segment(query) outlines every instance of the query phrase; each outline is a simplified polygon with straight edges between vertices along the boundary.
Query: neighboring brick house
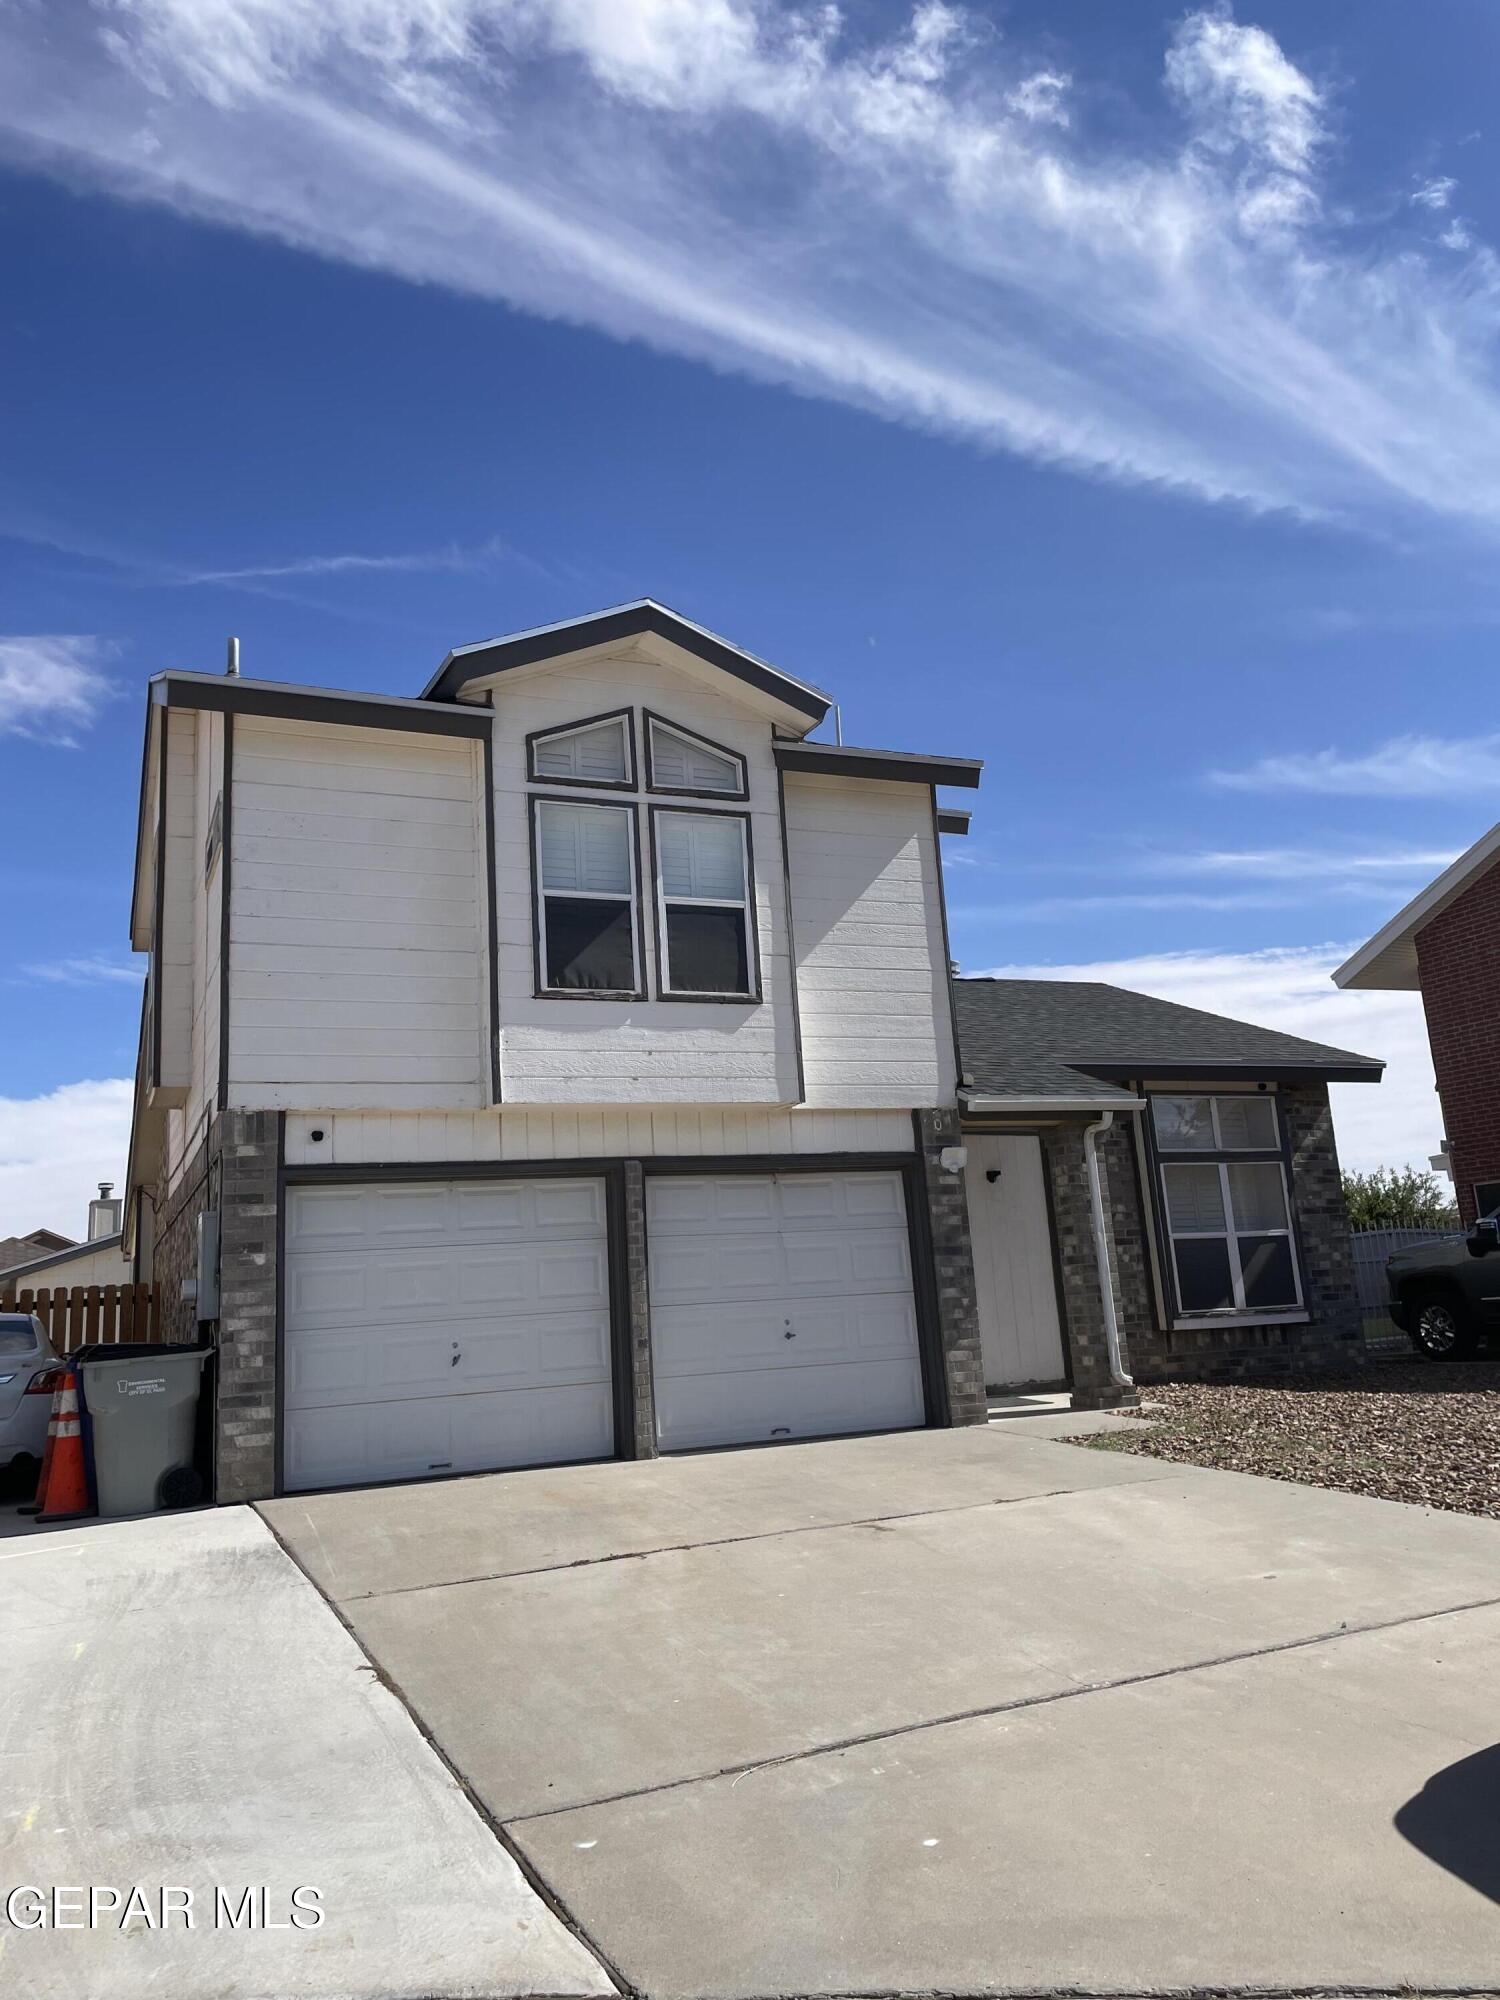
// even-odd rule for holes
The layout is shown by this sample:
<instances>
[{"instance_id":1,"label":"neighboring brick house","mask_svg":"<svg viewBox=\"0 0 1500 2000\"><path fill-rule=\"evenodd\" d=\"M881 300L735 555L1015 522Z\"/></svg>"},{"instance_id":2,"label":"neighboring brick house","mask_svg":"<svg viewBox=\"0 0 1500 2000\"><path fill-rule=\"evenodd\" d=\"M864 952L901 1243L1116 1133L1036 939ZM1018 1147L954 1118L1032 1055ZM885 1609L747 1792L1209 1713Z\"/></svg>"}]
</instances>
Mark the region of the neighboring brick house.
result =
<instances>
[{"instance_id":1,"label":"neighboring brick house","mask_svg":"<svg viewBox=\"0 0 1500 2000\"><path fill-rule=\"evenodd\" d=\"M1463 1223L1500 1211L1500 828L1497 824L1436 879L1332 975L1340 988L1421 992L1445 1130L1444 1147Z\"/></svg>"},{"instance_id":2,"label":"neighboring brick house","mask_svg":"<svg viewBox=\"0 0 1500 2000\"><path fill-rule=\"evenodd\" d=\"M986 1384L992 1391L1071 1384L1075 1405L1104 1406L1133 1400L1131 1381L1291 1372L1359 1364L1364 1344L1327 1089L1329 1081L1379 1081L1380 1061L1099 983L974 978L955 981L968 1206Z\"/></svg>"}]
</instances>

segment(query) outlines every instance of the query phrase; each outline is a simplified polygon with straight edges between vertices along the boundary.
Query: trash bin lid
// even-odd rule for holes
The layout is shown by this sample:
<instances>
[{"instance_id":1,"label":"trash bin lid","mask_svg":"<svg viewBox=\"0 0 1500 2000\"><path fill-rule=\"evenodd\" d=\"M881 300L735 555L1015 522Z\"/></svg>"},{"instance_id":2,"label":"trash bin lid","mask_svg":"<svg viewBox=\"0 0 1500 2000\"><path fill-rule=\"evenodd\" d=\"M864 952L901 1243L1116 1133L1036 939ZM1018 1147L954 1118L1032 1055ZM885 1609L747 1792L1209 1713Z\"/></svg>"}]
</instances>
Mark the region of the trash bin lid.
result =
<instances>
[{"instance_id":1,"label":"trash bin lid","mask_svg":"<svg viewBox=\"0 0 1500 2000\"><path fill-rule=\"evenodd\" d=\"M211 1351L193 1342L122 1342L85 1344L62 1357L65 1364L87 1365L92 1362L143 1359L169 1354Z\"/></svg>"}]
</instances>

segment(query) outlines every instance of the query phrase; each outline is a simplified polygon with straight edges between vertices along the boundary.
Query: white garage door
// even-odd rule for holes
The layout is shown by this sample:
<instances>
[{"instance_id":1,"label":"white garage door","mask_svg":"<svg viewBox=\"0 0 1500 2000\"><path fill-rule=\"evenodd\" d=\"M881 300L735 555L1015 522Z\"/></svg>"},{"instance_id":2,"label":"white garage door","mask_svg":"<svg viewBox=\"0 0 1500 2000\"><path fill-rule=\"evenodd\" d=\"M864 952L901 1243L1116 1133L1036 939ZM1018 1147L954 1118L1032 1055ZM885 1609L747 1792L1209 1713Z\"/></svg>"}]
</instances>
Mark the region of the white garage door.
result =
<instances>
[{"instance_id":1,"label":"white garage door","mask_svg":"<svg viewBox=\"0 0 1500 2000\"><path fill-rule=\"evenodd\" d=\"M606 1209L602 1181L545 1179L530 1181L333 1185L288 1190L284 1287L284 1478L289 1490L604 1456L614 1448Z\"/></svg>"},{"instance_id":2,"label":"white garage door","mask_svg":"<svg viewBox=\"0 0 1500 2000\"><path fill-rule=\"evenodd\" d=\"M897 1172L649 1178L646 1185L653 1364L659 1437L664 1450L918 1425L924 1409L903 1183Z\"/></svg>"}]
</instances>

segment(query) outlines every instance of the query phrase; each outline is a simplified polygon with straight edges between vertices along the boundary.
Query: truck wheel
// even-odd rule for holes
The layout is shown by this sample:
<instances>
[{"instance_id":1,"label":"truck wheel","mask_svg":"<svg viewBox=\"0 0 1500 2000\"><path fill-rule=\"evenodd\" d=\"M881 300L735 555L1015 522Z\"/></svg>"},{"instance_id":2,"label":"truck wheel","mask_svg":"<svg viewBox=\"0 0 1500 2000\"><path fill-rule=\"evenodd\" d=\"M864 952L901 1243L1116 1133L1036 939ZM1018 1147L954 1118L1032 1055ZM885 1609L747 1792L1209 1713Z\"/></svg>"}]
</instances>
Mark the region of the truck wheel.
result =
<instances>
[{"instance_id":1,"label":"truck wheel","mask_svg":"<svg viewBox=\"0 0 1500 2000\"><path fill-rule=\"evenodd\" d=\"M1449 1293L1436 1291L1418 1295L1412 1302L1411 1340L1418 1353L1434 1361L1463 1359L1472 1354L1476 1344L1476 1337L1465 1307Z\"/></svg>"}]
</instances>

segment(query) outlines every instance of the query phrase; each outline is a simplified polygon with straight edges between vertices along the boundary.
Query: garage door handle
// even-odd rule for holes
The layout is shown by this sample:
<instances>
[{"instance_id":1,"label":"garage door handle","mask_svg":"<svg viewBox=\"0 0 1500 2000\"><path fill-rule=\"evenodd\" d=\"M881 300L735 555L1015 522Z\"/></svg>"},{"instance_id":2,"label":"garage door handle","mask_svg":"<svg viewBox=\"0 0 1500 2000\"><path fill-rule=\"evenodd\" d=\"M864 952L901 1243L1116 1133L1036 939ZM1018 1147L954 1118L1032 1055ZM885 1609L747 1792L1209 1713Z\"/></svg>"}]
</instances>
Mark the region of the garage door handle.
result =
<instances>
[{"instance_id":1,"label":"garage door handle","mask_svg":"<svg viewBox=\"0 0 1500 2000\"><path fill-rule=\"evenodd\" d=\"M791 1340L796 1337L795 1331L788 1322L784 1334L784 1339Z\"/></svg>"}]
</instances>

